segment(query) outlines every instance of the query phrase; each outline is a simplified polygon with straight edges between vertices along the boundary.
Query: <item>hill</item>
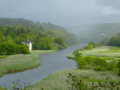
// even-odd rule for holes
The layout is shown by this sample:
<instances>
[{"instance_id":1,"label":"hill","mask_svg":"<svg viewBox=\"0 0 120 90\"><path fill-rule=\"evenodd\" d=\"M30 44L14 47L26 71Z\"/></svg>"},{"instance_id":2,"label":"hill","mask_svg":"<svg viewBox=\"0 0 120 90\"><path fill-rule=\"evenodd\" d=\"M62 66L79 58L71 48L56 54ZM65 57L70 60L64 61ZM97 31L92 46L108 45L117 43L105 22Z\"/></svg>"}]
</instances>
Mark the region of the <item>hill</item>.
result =
<instances>
[{"instance_id":1,"label":"hill","mask_svg":"<svg viewBox=\"0 0 120 90\"><path fill-rule=\"evenodd\" d=\"M106 41L113 36L120 32L120 23L103 23L101 24L94 24L88 25L74 26L66 27L69 31L77 35L78 35L79 39L81 39L82 43L84 41L89 42L90 41L99 42L104 40L105 41Z\"/></svg>"}]
</instances>

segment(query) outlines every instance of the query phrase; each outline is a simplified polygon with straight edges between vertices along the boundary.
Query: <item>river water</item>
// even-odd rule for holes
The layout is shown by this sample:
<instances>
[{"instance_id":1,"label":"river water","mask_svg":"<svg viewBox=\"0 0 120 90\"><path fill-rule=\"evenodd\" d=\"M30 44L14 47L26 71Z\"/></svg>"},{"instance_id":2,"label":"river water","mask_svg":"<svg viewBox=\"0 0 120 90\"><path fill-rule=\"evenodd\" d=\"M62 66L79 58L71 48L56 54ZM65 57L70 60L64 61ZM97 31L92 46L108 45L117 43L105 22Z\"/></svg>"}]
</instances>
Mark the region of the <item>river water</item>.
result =
<instances>
[{"instance_id":1,"label":"river water","mask_svg":"<svg viewBox=\"0 0 120 90\"><path fill-rule=\"evenodd\" d=\"M73 69L77 68L76 63L72 60L68 60L70 59L66 58L66 55L70 53L78 48L80 48L84 46L82 43L81 45L73 46L74 47L69 47L63 50L53 53L46 54L40 55L41 65L38 67L33 69L22 71L24 72L19 72L11 74L4 75L4 76L0 78L0 87L1 85L6 86L11 86L13 81L17 81L18 79L23 82L31 82L29 83L33 84L39 81L43 78L44 78L50 74L62 69Z\"/></svg>"}]
</instances>

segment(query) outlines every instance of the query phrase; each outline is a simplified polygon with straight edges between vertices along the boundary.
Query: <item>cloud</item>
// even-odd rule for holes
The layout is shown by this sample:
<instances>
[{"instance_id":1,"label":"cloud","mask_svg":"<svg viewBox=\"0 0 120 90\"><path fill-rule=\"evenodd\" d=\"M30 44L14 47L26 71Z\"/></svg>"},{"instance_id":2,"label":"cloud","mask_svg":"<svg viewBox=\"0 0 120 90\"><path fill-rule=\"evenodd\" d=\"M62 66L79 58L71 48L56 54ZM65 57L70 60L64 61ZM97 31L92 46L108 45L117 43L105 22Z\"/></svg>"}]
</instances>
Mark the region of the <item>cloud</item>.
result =
<instances>
[{"instance_id":1,"label":"cloud","mask_svg":"<svg viewBox=\"0 0 120 90\"><path fill-rule=\"evenodd\" d=\"M43 22L48 22L48 21L52 22L56 24L65 25L75 25L92 23L109 22L116 21L116 22L120 21L116 19L120 17L119 15L120 13L119 11L120 7L118 2L120 2L119 0L28 0L0 0L0 17L17 17L35 20Z\"/></svg>"},{"instance_id":2,"label":"cloud","mask_svg":"<svg viewBox=\"0 0 120 90\"><path fill-rule=\"evenodd\" d=\"M112 6L106 6L108 7L104 7L102 13L104 15L113 15L120 14L120 11L111 7Z\"/></svg>"},{"instance_id":3,"label":"cloud","mask_svg":"<svg viewBox=\"0 0 120 90\"><path fill-rule=\"evenodd\" d=\"M120 0L96 0L97 4L104 6L109 6L116 9L120 10Z\"/></svg>"}]
</instances>

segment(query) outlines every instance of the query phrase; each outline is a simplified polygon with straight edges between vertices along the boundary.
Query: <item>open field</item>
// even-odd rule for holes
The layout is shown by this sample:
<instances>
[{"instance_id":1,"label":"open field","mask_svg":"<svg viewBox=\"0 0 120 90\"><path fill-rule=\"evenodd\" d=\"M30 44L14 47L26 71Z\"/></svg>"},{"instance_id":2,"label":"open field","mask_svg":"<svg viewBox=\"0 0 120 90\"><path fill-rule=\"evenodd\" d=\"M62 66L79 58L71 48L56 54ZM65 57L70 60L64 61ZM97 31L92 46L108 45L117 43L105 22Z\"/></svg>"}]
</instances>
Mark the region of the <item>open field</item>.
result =
<instances>
[{"instance_id":1,"label":"open field","mask_svg":"<svg viewBox=\"0 0 120 90\"><path fill-rule=\"evenodd\" d=\"M108 81L116 81L120 80L120 77L115 74L115 73L107 71L105 72L97 72L93 70L85 70L81 69L81 70L76 69L76 70L71 69L67 69L65 70L61 70L54 73L41 80L41 81L33 85L29 86L27 90L40 90L40 88L44 88L44 90L69 90L70 85L65 81L69 79L67 77L69 72L70 73L71 73L78 76L80 78L81 78L86 82L95 82L99 80L103 81L107 80Z\"/></svg>"},{"instance_id":2,"label":"open field","mask_svg":"<svg viewBox=\"0 0 120 90\"><path fill-rule=\"evenodd\" d=\"M25 54L12 55L2 59L0 59L0 76L4 75L5 74L16 72L21 71L32 68L36 67L40 65L40 56L38 55L46 53L51 53L54 51L50 50L35 50L37 51L32 51L31 54L27 54L23 55Z\"/></svg>"},{"instance_id":3,"label":"open field","mask_svg":"<svg viewBox=\"0 0 120 90\"><path fill-rule=\"evenodd\" d=\"M82 54L83 57L88 56L95 56L103 58L107 60L115 60L120 59L120 47L108 46L102 46L100 47L92 49L94 50L91 50L79 51L83 53ZM73 53L71 53L67 55L68 58L73 59L74 59L74 57Z\"/></svg>"},{"instance_id":4,"label":"open field","mask_svg":"<svg viewBox=\"0 0 120 90\"><path fill-rule=\"evenodd\" d=\"M103 47L96 48L92 50L83 51L83 53L82 51L83 55L88 56L102 56L115 57L120 57L120 47L108 46L101 46Z\"/></svg>"}]
</instances>

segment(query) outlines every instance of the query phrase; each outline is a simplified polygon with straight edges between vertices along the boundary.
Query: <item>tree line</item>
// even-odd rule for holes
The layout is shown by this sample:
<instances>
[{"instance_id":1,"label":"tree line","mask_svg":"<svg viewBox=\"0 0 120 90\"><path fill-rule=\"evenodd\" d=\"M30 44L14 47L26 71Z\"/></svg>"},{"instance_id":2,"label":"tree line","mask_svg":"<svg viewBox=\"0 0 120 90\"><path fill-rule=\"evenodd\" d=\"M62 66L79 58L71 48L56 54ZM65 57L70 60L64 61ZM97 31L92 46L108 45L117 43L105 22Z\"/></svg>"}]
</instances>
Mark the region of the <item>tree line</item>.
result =
<instances>
[{"instance_id":1,"label":"tree line","mask_svg":"<svg viewBox=\"0 0 120 90\"><path fill-rule=\"evenodd\" d=\"M29 39L32 43L33 45L33 49L38 50L51 50L56 49L58 50L66 48L69 44L70 45L76 44L76 39L75 35L66 31L63 27L57 26L53 24L50 23L46 24L39 24L37 27L37 24L32 21L26 20L23 19L19 21L19 19L2 19L2 21L0 21L0 49L1 53L0 54L5 54L9 55L10 54L25 53L29 53L28 50L25 52L18 50L17 51L18 47L23 49L28 48L27 46L23 45L22 46L22 41L23 42ZM14 48L16 50L10 52L14 52L12 53L7 53L10 51L7 49ZM11 21L13 25L10 25L10 23ZM15 21L18 24L17 26L15 23ZM19 25L21 23L24 25ZM5 21L8 21L6 24ZM52 29L53 27L53 30L50 29ZM47 29L48 27L49 29ZM12 50L14 49L10 49ZM3 52L4 51L6 52Z\"/></svg>"}]
</instances>

